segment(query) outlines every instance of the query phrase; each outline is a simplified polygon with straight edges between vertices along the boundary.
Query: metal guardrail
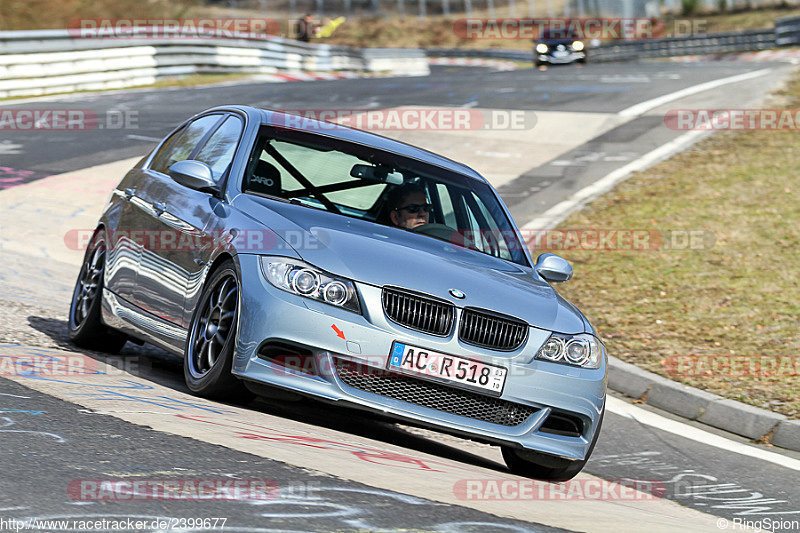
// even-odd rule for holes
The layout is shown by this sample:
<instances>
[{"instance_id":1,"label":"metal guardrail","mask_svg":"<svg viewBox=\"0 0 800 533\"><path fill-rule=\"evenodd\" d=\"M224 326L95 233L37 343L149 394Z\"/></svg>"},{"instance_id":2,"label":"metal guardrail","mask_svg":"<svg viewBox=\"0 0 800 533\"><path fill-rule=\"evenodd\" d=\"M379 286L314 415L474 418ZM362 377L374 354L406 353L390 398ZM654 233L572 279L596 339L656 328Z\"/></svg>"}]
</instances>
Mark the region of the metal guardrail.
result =
<instances>
[{"instance_id":1,"label":"metal guardrail","mask_svg":"<svg viewBox=\"0 0 800 533\"><path fill-rule=\"evenodd\" d=\"M604 44L589 48L589 60L594 61L622 61L649 58L754 51L776 48L782 46L800 45L800 17L786 17L775 20L775 30L759 30L717 33L692 37L621 41ZM501 59L523 61L533 61L532 45L530 50L472 49L437 48L425 50L430 57L467 57Z\"/></svg>"},{"instance_id":2,"label":"metal guardrail","mask_svg":"<svg viewBox=\"0 0 800 533\"><path fill-rule=\"evenodd\" d=\"M777 46L785 46L800 45L800 17L784 17L776 20L775 23L775 40Z\"/></svg>"},{"instance_id":3,"label":"metal guardrail","mask_svg":"<svg viewBox=\"0 0 800 533\"><path fill-rule=\"evenodd\" d=\"M532 61L532 45L530 50L487 49L443 48L439 48L425 49L429 57L456 57L475 58L498 59L517 61Z\"/></svg>"},{"instance_id":4,"label":"metal guardrail","mask_svg":"<svg viewBox=\"0 0 800 533\"><path fill-rule=\"evenodd\" d=\"M225 37L214 34L197 38L169 38L145 36L127 38L81 38L67 30L41 30L18 32L0 32L0 97L47 94L57 92L101 89L148 84L164 78L199 73L229 73L234 72L267 74L303 71L336 72L390 72L396 75L425 75L430 72L424 51L415 49L374 50L305 43L276 37L245 36Z\"/></svg>"},{"instance_id":5,"label":"metal guardrail","mask_svg":"<svg viewBox=\"0 0 800 533\"><path fill-rule=\"evenodd\" d=\"M44 94L85 89L99 89L148 84L166 77L204 73L238 72L267 74L308 70L327 72L368 72L387 71L397 75L426 75L429 71L426 57L468 57L532 61L532 50L468 49L361 49L321 44L312 44L276 37L207 34L197 38L166 38L148 35L122 38L81 38L68 30L0 31L0 97ZM591 48L588 55L592 61L620 61L644 58L751 51L800 44L800 17L786 17L776 20L774 30L732 32L693 37L614 42Z\"/></svg>"},{"instance_id":6,"label":"metal guardrail","mask_svg":"<svg viewBox=\"0 0 800 533\"><path fill-rule=\"evenodd\" d=\"M669 57L687 55L724 53L762 50L776 47L775 30L760 30L756 31L731 32L711 34L701 37L642 40L619 42L593 48L588 52L592 61L616 61L640 58Z\"/></svg>"}]
</instances>

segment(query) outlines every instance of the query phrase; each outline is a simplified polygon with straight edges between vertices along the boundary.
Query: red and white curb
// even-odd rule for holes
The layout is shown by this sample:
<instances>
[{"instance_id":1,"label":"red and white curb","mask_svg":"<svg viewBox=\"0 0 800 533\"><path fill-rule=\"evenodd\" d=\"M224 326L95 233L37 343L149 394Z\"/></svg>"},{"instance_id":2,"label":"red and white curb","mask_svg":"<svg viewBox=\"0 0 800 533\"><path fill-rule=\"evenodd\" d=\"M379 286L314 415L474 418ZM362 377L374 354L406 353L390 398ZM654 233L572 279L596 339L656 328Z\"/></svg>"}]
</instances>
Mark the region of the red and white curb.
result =
<instances>
[{"instance_id":1,"label":"red and white curb","mask_svg":"<svg viewBox=\"0 0 800 533\"><path fill-rule=\"evenodd\" d=\"M492 59L470 58L432 57L428 59L430 65L466 66L475 66L486 67L501 71L515 70L518 66L515 62L503 60Z\"/></svg>"}]
</instances>

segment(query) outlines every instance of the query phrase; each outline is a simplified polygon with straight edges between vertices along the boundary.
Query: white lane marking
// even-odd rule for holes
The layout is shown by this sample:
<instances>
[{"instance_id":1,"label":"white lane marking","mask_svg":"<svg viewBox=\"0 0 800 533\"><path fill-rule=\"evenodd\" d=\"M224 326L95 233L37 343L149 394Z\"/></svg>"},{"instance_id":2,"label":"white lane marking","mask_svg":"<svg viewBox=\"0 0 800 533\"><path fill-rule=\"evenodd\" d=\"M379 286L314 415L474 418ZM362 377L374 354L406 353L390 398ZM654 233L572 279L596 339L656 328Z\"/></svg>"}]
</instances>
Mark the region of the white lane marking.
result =
<instances>
[{"instance_id":1,"label":"white lane marking","mask_svg":"<svg viewBox=\"0 0 800 533\"><path fill-rule=\"evenodd\" d=\"M599 180L594 182L573 194L570 198L557 204L549 209L545 213L525 224L521 229L528 230L540 230L551 229L562 221L584 203L597 196L612 189L616 184L622 181L634 172L642 170L659 161L688 146L694 142L708 131L694 130L686 133L659 147L645 154L639 158L615 170Z\"/></svg>"},{"instance_id":2,"label":"white lane marking","mask_svg":"<svg viewBox=\"0 0 800 533\"><path fill-rule=\"evenodd\" d=\"M475 152L478 155L490 157L507 158L511 157L511 154L503 152L491 151L481 151L479 150Z\"/></svg>"},{"instance_id":3,"label":"white lane marking","mask_svg":"<svg viewBox=\"0 0 800 533\"><path fill-rule=\"evenodd\" d=\"M758 77L766 74L772 71L771 67L759 70L729 77L715 80L686 88L649 100L645 101L622 110L617 115L627 117L635 117L661 105L684 97L708 90L724 85Z\"/></svg>"},{"instance_id":4,"label":"white lane marking","mask_svg":"<svg viewBox=\"0 0 800 533\"><path fill-rule=\"evenodd\" d=\"M800 460L734 441L681 422L667 418L653 412L635 406L615 397L608 396L606 400L607 409L613 413L630 418L638 422L673 434L728 451L770 462L786 468L800 471Z\"/></svg>"},{"instance_id":5,"label":"white lane marking","mask_svg":"<svg viewBox=\"0 0 800 533\"><path fill-rule=\"evenodd\" d=\"M126 138L134 140L139 140L151 142L160 142L161 138L150 137L146 136L138 135L127 135L127 137Z\"/></svg>"},{"instance_id":6,"label":"white lane marking","mask_svg":"<svg viewBox=\"0 0 800 533\"><path fill-rule=\"evenodd\" d=\"M7 140L5 141L0 141L0 155L13 155L22 154L20 149L24 146L21 144L17 144Z\"/></svg>"}]
</instances>

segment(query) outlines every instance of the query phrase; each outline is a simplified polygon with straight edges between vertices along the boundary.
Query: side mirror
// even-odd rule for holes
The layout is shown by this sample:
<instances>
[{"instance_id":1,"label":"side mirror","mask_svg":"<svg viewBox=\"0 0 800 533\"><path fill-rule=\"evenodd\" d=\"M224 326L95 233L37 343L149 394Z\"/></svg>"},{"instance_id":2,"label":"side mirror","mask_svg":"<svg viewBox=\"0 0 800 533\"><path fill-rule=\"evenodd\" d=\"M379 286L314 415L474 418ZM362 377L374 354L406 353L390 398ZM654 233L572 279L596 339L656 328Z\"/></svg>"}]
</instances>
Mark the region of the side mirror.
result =
<instances>
[{"instance_id":1,"label":"side mirror","mask_svg":"<svg viewBox=\"0 0 800 533\"><path fill-rule=\"evenodd\" d=\"M211 168L205 163L195 160L179 161L170 166L168 171L171 178L180 184L193 189L200 190L218 190L213 178L213 174Z\"/></svg>"},{"instance_id":2,"label":"side mirror","mask_svg":"<svg viewBox=\"0 0 800 533\"><path fill-rule=\"evenodd\" d=\"M545 253L540 255L537 259L534 269L541 277L550 282L565 282L572 278L573 270L569 262L563 258L553 253Z\"/></svg>"}]
</instances>

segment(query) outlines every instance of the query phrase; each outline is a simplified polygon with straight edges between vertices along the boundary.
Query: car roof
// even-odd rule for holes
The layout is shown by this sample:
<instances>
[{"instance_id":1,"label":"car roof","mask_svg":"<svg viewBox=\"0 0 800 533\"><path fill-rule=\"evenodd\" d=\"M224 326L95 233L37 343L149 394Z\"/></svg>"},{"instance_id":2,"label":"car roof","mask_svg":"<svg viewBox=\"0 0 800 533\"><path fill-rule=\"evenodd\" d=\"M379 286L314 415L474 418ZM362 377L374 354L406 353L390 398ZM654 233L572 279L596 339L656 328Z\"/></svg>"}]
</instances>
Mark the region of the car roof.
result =
<instances>
[{"instance_id":1,"label":"car roof","mask_svg":"<svg viewBox=\"0 0 800 533\"><path fill-rule=\"evenodd\" d=\"M542 40L581 40L580 36L575 32L570 30L566 30L546 29L541 33L540 38Z\"/></svg>"},{"instance_id":2,"label":"car roof","mask_svg":"<svg viewBox=\"0 0 800 533\"><path fill-rule=\"evenodd\" d=\"M270 125L297 131L308 131L315 134L338 140L374 147L380 150L432 164L479 181L483 183L489 183L486 179L476 171L468 166L440 155L406 143L385 137L377 134L340 125L334 128L326 126L327 122L305 117L302 122L307 127L303 128L293 128L286 125L293 122L283 117L294 116L280 111L241 105L216 108L212 110L236 109L247 114L252 118L264 125ZM210 109L205 112L213 111Z\"/></svg>"}]
</instances>

